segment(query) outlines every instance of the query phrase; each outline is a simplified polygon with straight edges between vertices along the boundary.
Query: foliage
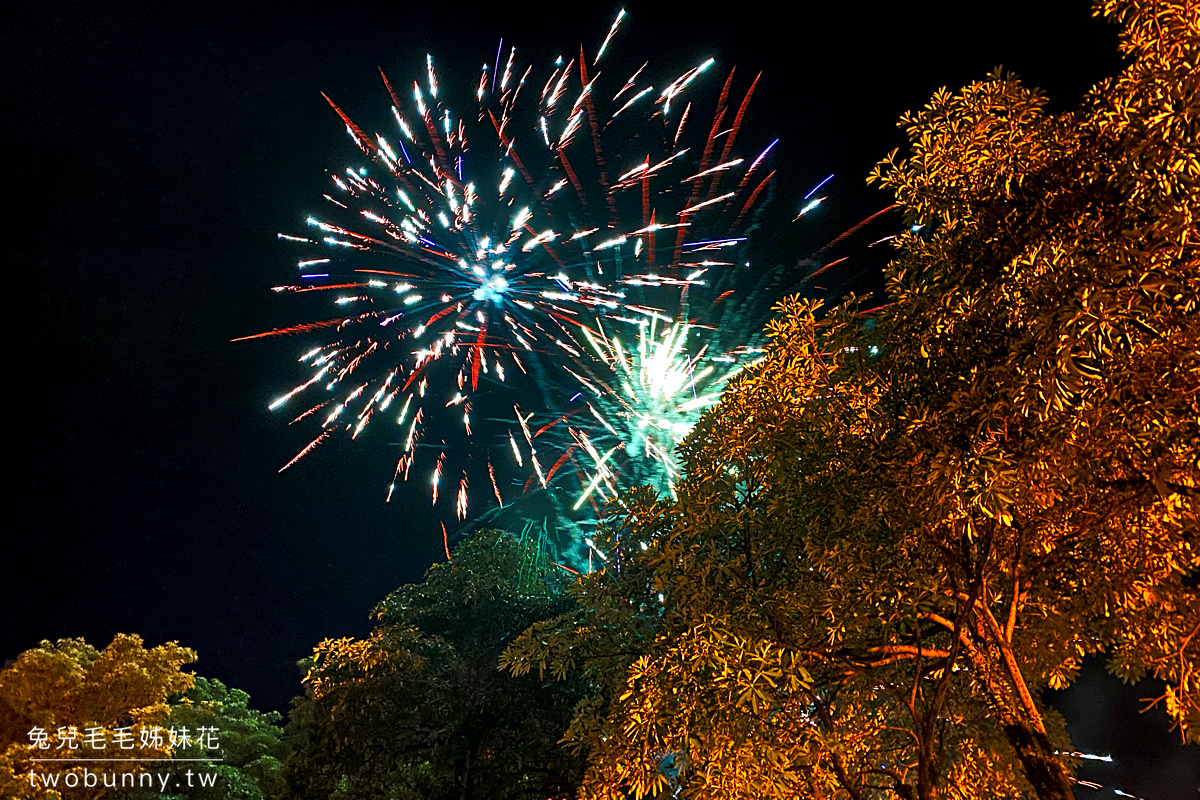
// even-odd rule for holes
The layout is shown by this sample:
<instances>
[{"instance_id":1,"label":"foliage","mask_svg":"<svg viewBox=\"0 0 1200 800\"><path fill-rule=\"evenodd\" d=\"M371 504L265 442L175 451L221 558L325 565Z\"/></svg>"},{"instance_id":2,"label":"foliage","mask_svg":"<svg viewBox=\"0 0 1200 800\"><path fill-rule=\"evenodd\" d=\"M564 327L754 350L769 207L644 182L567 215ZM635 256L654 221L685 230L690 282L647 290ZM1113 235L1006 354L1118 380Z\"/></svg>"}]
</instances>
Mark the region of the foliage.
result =
<instances>
[{"instance_id":1,"label":"foliage","mask_svg":"<svg viewBox=\"0 0 1200 800\"><path fill-rule=\"evenodd\" d=\"M172 705L164 726L196 732L201 729L216 730L216 749L200 747L194 740L190 747L175 748L175 758L206 759L192 763L191 770L217 776L212 786L197 785L178 795L193 800L257 800L280 797L284 789L282 764L287 754L287 746L283 740L283 729L276 724L283 719L278 712L261 712L249 707L249 695L244 691L227 688L220 680L197 677L194 686ZM132 800L154 800L173 796L154 793L131 793Z\"/></svg>"},{"instance_id":2,"label":"foliage","mask_svg":"<svg viewBox=\"0 0 1200 800\"><path fill-rule=\"evenodd\" d=\"M43 641L37 648L26 651L0 672L0 796L11 798L39 798L47 795L43 789L30 786L31 758L47 758L59 747L58 730L74 727L82 738L88 728L110 743L118 729L132 728L134 737L141 728L162 725L170 712L168 698L193 686L193 675L181 671L182 665L196 660L196 653L173 642L146 650L139 636L120 634L101 652L81 639L63 639L56 642ZM62 798L97 798L105 792L103 788L63 789ZM139 759L171 756L169 744L158 747L139 747L135 752ZM83 766L57 763L52 771L62 779L69 774L81 775ZM32 744L31 731L43 731L50 737L46 749ZM128 772L143 772L143 763L134 762Z\"/></svg>"},{"instance_id":3,"label":"foliage","mask_svg":"<svg viewBox=\"0 0 1200 800\"><path fill-rule=\"evenodd\" d=\"M763 363L735 384L680 448L688 471L672 504L636 493L601 544L609 563L575 588L578 609L530 629L504 657L512 672L588 673L605 690L576 714L569 736L589 753L586 797L756 797L1015 796L1032 788L1042 799L1071 797L1062 721L1040 704L1039 691L1072 682L1084 655L1106 651L1112 671L1130 681L1150 673L1168 685L1161 702L1184 737L1197 742L1200 642L1196 505L1200 446L1200 225L1200 36L1194 4L1107 0L1097 10L1122 23L1126 70L1095 88L1076 112L1047 115L1042 96L999 72L956 93L940 90L925 108L902 119L912 153L885 159L870 178L894 194L910 223L886 276L891 305L864 321L853 298L818 321L814 304L784 302Z\"/></svg>"},{"instance_id":4,"label":"foliage","mask_svg":"<svg viewBox=\"0 0 1200 800\"><path fill-rule=\"evenodd\" d=\"M285 769L292 796L300 798L540 798L569 796L580 777L583 764L557 744L580 692L575 684L512 677L497 670L497 658L506 645L532 622L561 612L566 603L559 570L540 560L529 544L494 531L478 532L454 550L451 562L431 567L423 584L403 586L376 608L380 623L368 639L321 642L307 663L307 696L296 701L289 730L297 749Z\"/></svg>"},{"instance_id":5,"label":"foliage","mask_svg":"<svg viewBox=\"0 0 1200 800\"><path fill-rule=\"evenodd\" d=\"M888 278L896 306L886 320L892 374L922 377L892 391L895 415L906 426L893 458L924 458L930 468L914 471L891 511L922 509L922 535L940 549L961 580L977 573L995 614L982 614L976 642L1012 656L1033 683L1061 687L1074 678L1082 655L1107 649L1114 673L1131 680L1149 672L1167 682L1166 711L1187 738L1196 742L1200 605L1194 587L1198 565L1196 505L1200 443L1200 333L1195 320L1200 299L1200 119L1200 21L1193 3L1106 2L1097 9L1125 25L1121 44L1131 63L1121 75L1094 88L1077 113L1044 115L1042 98L1002 75L952 96L940 92L923 112L903 119L914 151L907 160L887 159L872 177L894 192L915 225L931 225L933 234L907 233ZM1011 690L990 687L995 703L1014 703L1025 723L1038 726L1018 679L1010 674Z\"/></svg>"},{"instance_id":6,"label":"foliage","mask_svg":"<svg viewBox=\"0 0 1200 800\"><path fill-rule=\"evenodd\" d=\"M696 798L916 796L915 777L924 769L927 785L950 784L960 796L1019 796L1022 785L982 698L965 673L952 669L958 655L950 636L921 617L943 606L925 569L930 553L913 542L907 550L889 549L886 522L859 502L873 493L874 479L846 468L872 447L872 413L880 397L852 346L859 326L847 307L837 310L818 328L809 304L791 299L769 331L770 343L765 361L725 396L719 413L706 416L681 451L688 468L674 504L639 491L626 499L626 511L600 545L609 560L605 571L585 577L575 591L580 609L534 627L507 651L504 662L514 671L545 670L564 675L579 666L605 689L601 699L580 709L568 736L590 755L583 796L605 798L683 795ZM838 380L855 371L862 380Z\"/></svg>"}]
</instances>

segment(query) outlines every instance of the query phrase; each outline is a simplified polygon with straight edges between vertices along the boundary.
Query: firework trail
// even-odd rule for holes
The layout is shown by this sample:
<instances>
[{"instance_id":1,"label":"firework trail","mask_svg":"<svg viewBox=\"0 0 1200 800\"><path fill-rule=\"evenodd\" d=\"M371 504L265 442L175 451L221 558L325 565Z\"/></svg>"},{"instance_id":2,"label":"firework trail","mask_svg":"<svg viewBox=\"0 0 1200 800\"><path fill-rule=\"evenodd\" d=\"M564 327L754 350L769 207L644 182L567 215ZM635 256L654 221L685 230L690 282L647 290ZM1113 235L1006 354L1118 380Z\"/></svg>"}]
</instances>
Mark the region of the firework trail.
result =
<instances>
[{"instance_id":1,"label":"firework trail","mask_svg":"<svg viewBox=\"0 0 1200 800\"><path fill-rule=\"evenodd\" d=\"M757 78L743 86L731 70L722 82L711 59L674 72L613 64L610 51L625 15L622 10L594 54L567 54L537 70L505 45L477 71L466 115L460 116L446 96L463 93L425 57L419 80L401 86L380 71L391 108L384 132L369 132L329 99L360 154L359 162L332 174L325 213L307 218L306 229L278 236L297 249L297 279L276 292L326 294L335 308L330 318L243 338L297 334L317 340L298 358L305 376L269 405L320 425L318 436L284 467L290 467L340 430L352 438L385 425L399 452L388 498L401 480L428 480L434 507L463 521L494 502L504 505L530 484L546 486L559 475L575 474L580 504L606 499L631 480L669 487L675 473L673 445L752 352L745 335L729 349L711 311L736 288L746 229L770 179L770 143L743 158L736 147ZM720 90L696 99L701 83ZM504 480L515 469L529 480Z\"/></svg>"}]
</instances>

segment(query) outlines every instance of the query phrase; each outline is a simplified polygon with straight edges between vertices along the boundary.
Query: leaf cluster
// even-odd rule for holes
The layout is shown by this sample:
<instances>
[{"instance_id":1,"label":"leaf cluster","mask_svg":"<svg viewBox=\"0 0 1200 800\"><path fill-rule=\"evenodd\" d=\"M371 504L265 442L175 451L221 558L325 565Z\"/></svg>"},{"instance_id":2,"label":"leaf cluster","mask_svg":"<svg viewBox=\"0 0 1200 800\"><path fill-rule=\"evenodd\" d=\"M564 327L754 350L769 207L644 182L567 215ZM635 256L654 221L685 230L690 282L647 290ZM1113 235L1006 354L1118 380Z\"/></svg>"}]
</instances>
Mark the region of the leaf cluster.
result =
<instances>
[{"instance_id":1,"label":"leaf cluster","mask_svg":"<svg viewBox=\"0 0 1200 800\"><path fill-rule=\"evenodd\" d=\"M306 662L308 695L296 700L289 730L295 751L285 770L292 797L377 798L538 798L567 796L580 777L580 761L557 744L580 692L576 684L513 677L497 671L497 659L506 644L534 622L561 612L567 604L558 570L539 559L529 544L493 530L477 533L453 551L452 561L432 567L423 583L401 587L378 606L376 630L365 640L332 640L321 643Z\"/></svg>"},{"instance_id":2,"label":"leaf cluster","mask_svg":"<svg viewBox=\"0 0 1200 800\"><path fill-rule=\"evenodd\" d=\"M102 652L79 638L44 641L0 670L0 795L10 798L32 798L41 796L43 790L32 787L27 775L34 766L30 759L46 756L31 743L30 733L36 726L53 737L60 728L76 727L81 737L86 729L97 729L107 741L117 728L163 725L171 710L168 699L193 687L194 675L181 671L182 666L196 660L196 652L172 642L148 649L137 635L118 634ZM170 745L158 749L146 748L136 751L141 758L170 757ZM96 789L64 789L64 798L95 796ZM82 765L64 765L61 775L82 771ZM143 766L139 763L131 766L135 771Z\"/></svg>"},{"instance_id":3,"label":"leaf cluster","mask_svg":"<svg viewBox=\"0 0 1200 800\"><path fill-rule=\"evenodd\" d=\"M277 711L262 712L250 707L248 694L241 690L228 688L219 680L196 677L194 685L181 697L174 701L163 726L189 730L193 735L202 728L215 731L216 749L201 747L193 740L189 746L175 749L174 757L195 759L189 767L197 771L216 775L218 780L211 786L192 786L185 795L190 800L258 800L281 797L284 787L282 769L290 748L283 738L284 730L278 724L283 718ZM128 800L153 800L164 797L155 790L128 792Z\"/></svg>"}]
</instances>

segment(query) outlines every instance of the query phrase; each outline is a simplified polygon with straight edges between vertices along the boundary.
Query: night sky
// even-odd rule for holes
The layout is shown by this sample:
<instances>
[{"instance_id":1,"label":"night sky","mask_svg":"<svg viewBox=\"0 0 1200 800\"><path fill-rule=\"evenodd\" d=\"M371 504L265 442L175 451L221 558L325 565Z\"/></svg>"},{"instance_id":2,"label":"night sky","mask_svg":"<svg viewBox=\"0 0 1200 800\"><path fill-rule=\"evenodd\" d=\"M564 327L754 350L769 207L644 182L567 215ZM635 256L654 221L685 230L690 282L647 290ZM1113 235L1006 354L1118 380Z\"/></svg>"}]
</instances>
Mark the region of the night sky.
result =
<instances>
[{"instance_id":1,"label":"night sky","mask_svg":"<svg viewBox=\"0 0 1200 800\"><path fill-rule=\"evenodd\" d=\"M151 645L174 639L199 651L195 671L249 691L257 706L282 710L300 687L296 664L321 638L365 634L373 605L399 584L418 580L443 547L422 484L382 502L395 455L380 439L350 445L338 438L292 470L276 472L312 436L268 415L266 405L286 384L296 339L229 343L234 338L317 317L268 289L292 276L292 252L276 243L276 231L295 231L318 206L327 172L359 160L322 90L352 114L379 115L389 106L376 69L411 80L430 51L443 69L471 74L494 53L500 36L531 58L598 44L620 6L595 3L526 4L312 3L189 6L165 3L26 4L2 34L9 131L6 238L9 376L10 521L0 557L0 660L47 640L78 635L103 648L117 632L139 633ZM961 2L901 4L870 13L855 3L800 4L737 2L700 14L698 5L633 3L614 50L628 60L684 68L711 54L722 73L730 67L765 73L755 98L754 140L778 138L776 204L790 217L809 188L832 172L830 198L805 231L775 239L763 258L794 263L888 201L863 181L872 164L902 142L894 122L943 84L955 89L1002 64L1050 95L1052 110L1070 107L1092 83L1119 68L1115 29L1090 18L1087 2L1020 2L966 10ZM1151 798L1192 797L1200 769L1159 735L1162 719L1129 718L1139 694L1091 673L1061 700L1081 744L1118 755L1118 765L1093 774Z\"/></svg>"}]
</instances>

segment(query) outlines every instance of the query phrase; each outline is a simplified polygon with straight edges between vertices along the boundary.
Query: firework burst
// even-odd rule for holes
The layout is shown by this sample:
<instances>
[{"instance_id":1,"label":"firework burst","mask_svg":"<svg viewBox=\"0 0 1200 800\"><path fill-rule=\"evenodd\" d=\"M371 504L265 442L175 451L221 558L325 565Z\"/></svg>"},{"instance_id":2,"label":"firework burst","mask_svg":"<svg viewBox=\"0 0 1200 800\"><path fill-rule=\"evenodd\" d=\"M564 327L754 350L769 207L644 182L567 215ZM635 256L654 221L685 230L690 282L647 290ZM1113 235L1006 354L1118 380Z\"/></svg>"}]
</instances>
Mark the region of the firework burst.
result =
<instances>
[{"instance_id":1,"label":"firework burst","mask_svg":"<svg viewBox=\"0 0 1200 800\"><path fill-rule=\"evenodd\" d=\"M576 375L590 397L583 401L587 411L581 422L566 425L573 443L558 463L576 449L583 453L582 468L587 477L572 510L577 510L595 494L605 501L613 499L624 488L645 484L671 494L681 471L674 451L694 426L702 412L718 402L727 382L761 351L749 345L730 351L716 349L711 329L686 323L652 320L639 329L634 345L626 346L618 334L609 335L601 326L595 336L586 328L583 333L593 351L611 374L609 379ZM701 343L697 349L693 339L698 337Z\"/></svg>"},{"instance_id":2,"label":"firework burst","mask_svg":"<svg viewBox=\"0 0 1200 800\"><path fill-rule=\"evenodd\" d=\"M629 69L609 64L609 48L625 15L621 12L593 56L559 57L539 71L522 64L515 48L502 48L477 73L467 116L455 113L431 56L425 57L421 78L402 92L381 72L391 104L387 133L369 133L330 100L364 160L331 174L327 213L306 219L306 230L278 236L298 248L297 278L277 292L327 294L336 313L329 319L257 335L302 334L319 340L298 358L305 375L269 406L275 411L303 404L292 421L313 420L321 429L285 470L340 430L354 439L383 419L400 449L389 499L400 481L425 474L433 504L464 520L487 504L479 495L508 503L527 481L505 481L515 465L544 486L571 458L586 477L582 500L607 496L648 470L674 480L673 445L745 356L745 349L720 350L711 329L693 323L688 308L726 281L754 208L773 174L767 168L772 142L751 159L738 156L735 147L757 78L735 98L733 71L707 105L691 97L715 70L713 59L662 76L645 64ZM565 397L580 386L592 423L566 422L563 447L533 445Z\"/></svg>"}]
</instances>

